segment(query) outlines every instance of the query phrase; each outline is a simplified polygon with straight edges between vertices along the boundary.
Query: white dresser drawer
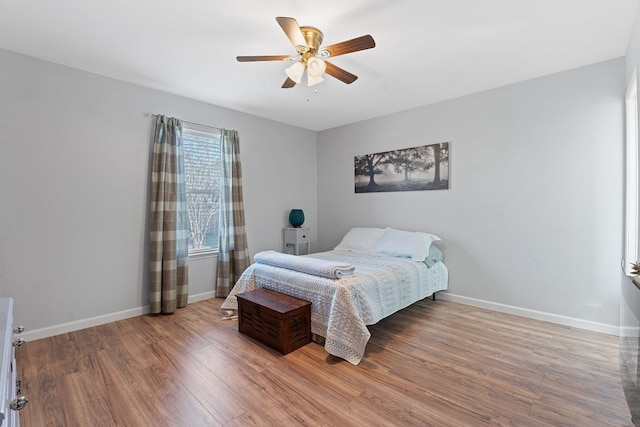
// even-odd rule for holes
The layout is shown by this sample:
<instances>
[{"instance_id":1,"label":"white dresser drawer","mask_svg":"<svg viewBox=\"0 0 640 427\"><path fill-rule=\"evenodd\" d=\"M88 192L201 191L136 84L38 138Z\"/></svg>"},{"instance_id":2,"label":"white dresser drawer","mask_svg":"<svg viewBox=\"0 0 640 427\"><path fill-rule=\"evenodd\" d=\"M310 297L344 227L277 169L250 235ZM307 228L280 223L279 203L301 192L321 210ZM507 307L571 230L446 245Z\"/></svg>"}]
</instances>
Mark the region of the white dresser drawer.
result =
<instances>
[{"instance_id":1,"label":"white dresser drawer","mask_svg":"<svg viewBox=\"0 0 640 427\"><path fill-rule=\"evenodd\" d=\"M19 427L19 410L25 407L27 401L26 397L18 395L18 384L14 342L18 342L18 338L14 336L13 317L13 298L0 298L0 427Z\"/></svg>"}]
</instances>

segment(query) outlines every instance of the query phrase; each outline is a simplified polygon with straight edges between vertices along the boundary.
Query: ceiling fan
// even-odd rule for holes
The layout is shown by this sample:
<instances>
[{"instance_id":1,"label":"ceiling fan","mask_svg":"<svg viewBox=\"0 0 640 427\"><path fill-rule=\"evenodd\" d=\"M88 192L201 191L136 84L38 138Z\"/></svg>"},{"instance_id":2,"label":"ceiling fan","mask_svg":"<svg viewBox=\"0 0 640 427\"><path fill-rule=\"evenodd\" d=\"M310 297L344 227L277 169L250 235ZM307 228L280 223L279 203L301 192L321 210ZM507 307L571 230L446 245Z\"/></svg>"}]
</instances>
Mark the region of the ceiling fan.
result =
<instances>
[{"instance_id":1,"label":"ceiling fan","mask_svg":"<svg viewBox=\"0 0 640 427\"><path fill-rule=\"evenodd\" d=\"M252 56L237 56L237 61L242 62L267 61L297 61L285 70L288 76L281 88L291 88L302 81L302 77L306 68L308 87L323 82L322 75L325 73L347 84L354 82L359 77L325 60L329 58L375 47L375 42L371 35L366 35L321 48L323 34L318 28L307 26L299 26L295 18L285 17L277 17L276 20L295 47L298 53L296 56L282 55Z\"/></svg>"}]
</instances>

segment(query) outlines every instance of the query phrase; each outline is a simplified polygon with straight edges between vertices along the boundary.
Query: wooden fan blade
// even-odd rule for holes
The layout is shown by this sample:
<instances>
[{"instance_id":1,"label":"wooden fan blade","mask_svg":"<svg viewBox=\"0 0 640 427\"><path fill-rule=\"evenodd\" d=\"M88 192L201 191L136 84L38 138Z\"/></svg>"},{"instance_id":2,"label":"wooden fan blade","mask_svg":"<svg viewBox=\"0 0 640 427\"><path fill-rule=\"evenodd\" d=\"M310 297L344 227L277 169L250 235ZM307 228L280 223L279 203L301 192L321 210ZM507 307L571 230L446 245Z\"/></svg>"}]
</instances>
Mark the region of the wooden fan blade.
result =
<instances>
[{"instance_id":1,"label":"wooden fan blade","mask_svg":"<svg viewBox=\"0 0 640 427\"><path fill-rule=\"evenodd\" d=\"M325 73L330 75L335 78L347 84L350 84L355 81L358 77L355 75L325 60L326 68Z\"/></svg>"},{"instance_id":2,"label":"wooden fan blade","mask_svg":"<svg viewBox=\"0 0 640 427\"><path fill-rule=\"evenodd\" d=\"M288 55L264 55L262 56L236 56L237 61L242 62L267 61L272 61L289 60L294 59Z\"/></svg>"},{"instance_id":3,"label":"wooden fan blade","mask_svg":"<svg viewBox=\"0 0 640 427\"><path fill-rule=\"evenodd\" d=\"M342 55L375 47L375 42L371 35L364 35L356 38L338 43L325 47L322 49L328 52L331 57Z\"/></svg>"},{"instance_id":4,"label":"wooden fan blade","mask_svg":"<svg viewBox=\"0 0 640 427\"><path fill-rule=\"evenodd\" d=\"M291 88L295 86L296 84L297 83L290 78L287 78L281 87L284 88Z\"/></svg>"},{"instance_id":5,"label":"wooden fan blade","mask_svg":"<svg viewBox=\"0 0 640 427\"><path fill-rule=\"evenodd\" d=\"M298 46L302 46L306 49L307 45L306 41L303 35L297 22L294 18L286 17L276 17L277 21L287 36L294 46L299 51Z\"/></svg>"}]
</instances>

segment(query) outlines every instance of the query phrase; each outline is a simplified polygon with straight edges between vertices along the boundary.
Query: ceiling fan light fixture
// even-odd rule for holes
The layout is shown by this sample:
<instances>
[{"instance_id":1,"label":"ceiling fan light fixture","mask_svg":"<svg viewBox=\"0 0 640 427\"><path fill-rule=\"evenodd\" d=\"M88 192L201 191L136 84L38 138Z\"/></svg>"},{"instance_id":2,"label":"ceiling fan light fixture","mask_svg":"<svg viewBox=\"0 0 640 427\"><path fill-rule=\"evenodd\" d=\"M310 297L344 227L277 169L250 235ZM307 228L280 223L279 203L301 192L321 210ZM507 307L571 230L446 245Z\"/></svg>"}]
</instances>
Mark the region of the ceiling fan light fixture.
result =
<instances>
[{"instance_id":1,"label":"ceiling fan light fixture","mask_svg":"<svg viewBox=\"0 0 640 427\"><path fill-rule=\"evenodd\" d=\"M324 60L315 57L311 58L307 61L308 75L309 77L320 78L324 73L326 69L326 64Z\"/></svg>"},{"instance_id":2,"label":"ceiling fan light fixture","mask_svg":"<svg viewBox=\"0 0 640 427\"><path fill-rule=\"evenodd\" d=\"M302 78L305 68L304 64L301 63L303 62L297 62L292 65L293 66L287 67L285 71L288 77L292 80L297 83L297 84L301 82Z\"/></svg>"},{"instance_id":3,"label":"ceiling fan light fixture","mask_svg":"<svg viewBox=\"0 0 640 427\"><path fill-rule=\"evenodd\" d=\"M312 86L320 83L324 81L324 80L321 76L315 77L310 74L312 73L307 72L307 76L308 86Z\"/></svg>"},{"instance_id":4,"label":"ceiling fan light fixture","mask_svg":"<svg viewBox=\"0 0 640 427\"><path fill-rule=\"evenodd\" d=\"M307 68L308 86L315 85L323 81L322 77L325 73L347 84L353 83L358 77L339 67L330 62L325 62L324 59L338 56L373 48L376 46L374 39L369 35L365 35L330 45L322 47L323 34L318 28L307 26L300 26L294 18L288 17L276 17L277 22L297 51L296 56L284 55L270 55L236 56L237 61L242 62L267 61L291 61L295 63L286 69L287 78L281 86L283 88L291 88L300 83L303 78L305 70Z\"/></svg>"}]
</instances>

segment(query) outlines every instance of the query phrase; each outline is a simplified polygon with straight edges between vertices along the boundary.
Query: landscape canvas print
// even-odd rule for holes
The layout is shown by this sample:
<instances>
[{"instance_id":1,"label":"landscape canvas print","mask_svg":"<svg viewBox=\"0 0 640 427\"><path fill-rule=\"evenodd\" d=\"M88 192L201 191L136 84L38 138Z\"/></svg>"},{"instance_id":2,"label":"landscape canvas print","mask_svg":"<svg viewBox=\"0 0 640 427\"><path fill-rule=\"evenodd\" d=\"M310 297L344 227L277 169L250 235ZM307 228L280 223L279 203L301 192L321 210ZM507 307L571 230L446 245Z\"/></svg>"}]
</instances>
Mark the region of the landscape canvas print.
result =
<instances>
[{"instance_id":1,"label":"landscape canvas print","mask_svg":"<svg viewBox=\"0 0 640 427\"><path fill-rule=\"evenodd\" d=\"M354 162L355 176L355 193L402 191L412 191L449 189L449 142L443 143L433 144L378 153L355 156Z\"/></svg>"}]
</instances>

